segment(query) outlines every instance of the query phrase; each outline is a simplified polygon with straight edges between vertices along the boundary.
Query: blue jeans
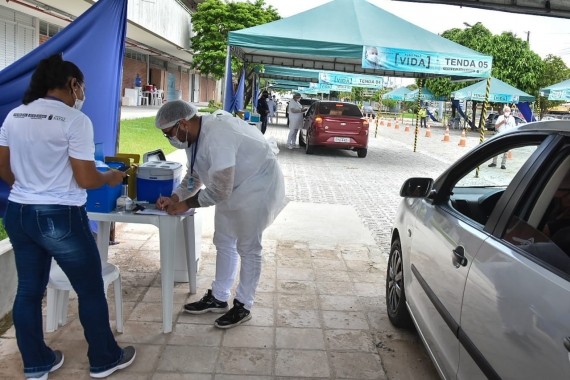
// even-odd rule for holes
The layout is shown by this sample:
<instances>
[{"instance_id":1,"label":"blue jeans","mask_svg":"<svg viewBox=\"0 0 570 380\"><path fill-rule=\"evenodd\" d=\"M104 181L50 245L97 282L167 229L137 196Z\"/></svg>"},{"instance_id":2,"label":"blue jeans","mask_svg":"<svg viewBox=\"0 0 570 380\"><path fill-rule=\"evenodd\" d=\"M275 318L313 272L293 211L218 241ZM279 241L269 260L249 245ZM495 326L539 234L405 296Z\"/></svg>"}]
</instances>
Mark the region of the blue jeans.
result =
<instances>
[{"instance_id":1,"label":"blue jeans","mask_svg":"<svg viewBox=\"0 0 570 380\"><path fill-rule=\"evenodd\" d=\"M84 207L53 205L24 205L9 201L3 222L14 250L18 281L18 287L13 309L13 318L18 346L24 363L24 371L27 376L40 375L47 372L54 366L55 354L44 342L41 304L48 281L52 257L54 258L67 276L78 296L79 316L89 346L88 351L91 372L102 372L117 365L122 358L123 352L116 342L110 328L108 307L104 292L100 256L93 236L90 230L87 215Z\"/></svg>"}]
</instances>

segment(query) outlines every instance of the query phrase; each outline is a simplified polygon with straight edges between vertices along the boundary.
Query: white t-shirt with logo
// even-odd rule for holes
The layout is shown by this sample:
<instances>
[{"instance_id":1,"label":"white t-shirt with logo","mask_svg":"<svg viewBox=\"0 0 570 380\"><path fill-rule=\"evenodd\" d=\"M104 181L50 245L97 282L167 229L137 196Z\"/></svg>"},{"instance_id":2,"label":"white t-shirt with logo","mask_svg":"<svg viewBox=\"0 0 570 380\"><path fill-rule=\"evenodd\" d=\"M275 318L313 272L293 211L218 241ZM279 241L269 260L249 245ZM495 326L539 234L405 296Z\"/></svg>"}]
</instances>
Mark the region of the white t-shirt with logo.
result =
<instances>
[{"instance_id":1,"label":"white t-shirt with logo","mask_svg":"<svg viewBox=\"0 0 570 380\"><path fill-rule=\"evenodd\" d=\"M79 206L86 204L86 190L80 187L75 180L69 157L81 160L94 161L93 127L89 118L81 112L57 100L39 99L27 105L22 105L10 111L0 130L0 146L9 146L11 170L16 178L8 199L19 204L51 204Z\"/></svg>"}]
</instances>

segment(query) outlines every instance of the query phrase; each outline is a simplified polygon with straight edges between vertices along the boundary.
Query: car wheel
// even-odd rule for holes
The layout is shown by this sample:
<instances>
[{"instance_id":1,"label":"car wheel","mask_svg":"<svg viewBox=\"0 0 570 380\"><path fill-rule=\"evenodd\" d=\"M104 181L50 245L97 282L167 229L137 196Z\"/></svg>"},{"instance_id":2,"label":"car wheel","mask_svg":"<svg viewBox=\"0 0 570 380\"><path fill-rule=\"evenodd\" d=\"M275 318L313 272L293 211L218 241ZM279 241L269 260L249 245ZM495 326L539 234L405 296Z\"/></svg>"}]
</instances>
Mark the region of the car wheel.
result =
<instances>
[{"instance_id":1,"label":"car wheel","mask_svg":"<svg viewBox=\"0 0 570 380\"><path fill-rule=\"evenodd\" d=\"M367 148L358 148L357 153L358 157L361 158L365 158L367 155Z\"/></svg>"},{"instance_id":2,"label":"car wheel","mask_svg":"<svg viewBox=\"0 0 570 380\"><path fill-rule=\"evenodd\" d=\"M299 146L304 147L306 146L306 144L302 136L302 129L299 133Z\"/></svg>"},{"instance_id":3,"label":"car wheel","mask_svg":"<svg viewBox=\"0 0 570 380\"><path fill-rule=\"evenodd\" d=\"M389 259L386 280L386 300L388 316L391 322L395 327L406 328L412 326L412 321L406 306L406 299L404 285L403 259L402 256L401 244L399 240L395 240L392 244Z\"/></svg>"},{"instance_id":4,"label":"car wheel","mask_svg":"<svg viewBox=\"0 0 570 380\"><path fill-rule=\"evenodd\" d=\"M307 137L305 143L305 150L306 154L310 155L314 154L315 150L315 146L310 144L310 136L308 131L307 133Z\"/></svg>"}]
</instances>

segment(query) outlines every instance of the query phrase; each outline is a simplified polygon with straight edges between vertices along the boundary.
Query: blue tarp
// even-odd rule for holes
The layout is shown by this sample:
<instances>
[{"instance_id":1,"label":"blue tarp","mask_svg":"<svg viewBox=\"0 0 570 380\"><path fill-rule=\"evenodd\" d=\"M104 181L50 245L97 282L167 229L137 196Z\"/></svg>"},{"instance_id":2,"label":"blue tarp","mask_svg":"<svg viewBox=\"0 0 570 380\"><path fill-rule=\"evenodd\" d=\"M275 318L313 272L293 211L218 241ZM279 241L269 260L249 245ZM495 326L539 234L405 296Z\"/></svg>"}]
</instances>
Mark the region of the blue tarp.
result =
<instances>
[{"instance_id":1,"label":"blue tarp","mask_svg":"<svg viewBox=\"0 0 570 380\"><path fill-rule=\"evenodd\" d=\"M229 112L233 112L237 114L239 110L243 109L244 100L245 78L245 68L244 68L240 77L240 81L239 81L237 90L233 98L232 105L232 110Z\"/></svg>"},{"instance_id":2,"label":"blue tarp","mask_svg":"<svg viewBox=\"0 0 570 380\"><path fill-rule=\"evenodd\" d=\"M527 122L532 122L537 121L533 114L531 110L528 102L524 102L526 103L518 103L517 107Z\"/></svg>"},{"instance_id":3,"label":"blue tarp","mask_svg":"<svg viewBox=\"0 0 570 380\"><path fill-rule=\"evenodd\" d=\"M231 54L228 60L227 59L226 73L225 94L224 98L223 107L224 111L228 112L232 112L234 96L233 83L231 63Z\"/></svg>"},{"instance_id":4,"label":"blue tarp","mask_svg":"<svg viewBox=\"0 0 570 380\"><path fill-rule=\"evenodd\" d=\"M468 123L470 127L473 127L472 121L469 120L461 108L458 100L452 100L452 102L456 108L458 112Z\"/></svg>"},{"instance_id":5,"label":"blue tarp","mask_svg":"<svg viewBox=\"0 0 570 380\"><path fill-rule=\"evenodd\" d=\"M92 121L94 128L94 140L98 143L104 143L104 155L112 155L116 154L116 141L120 109L122 72L127 24L127 0L99 0L84 13L52 38L0 72L0 120L4 120L9 111L20 105L25 92L29 85L31 76L40 60L57 53L63 53L63 58L76 64L84 74L86 87L86 101L82 110ZM8 194L0 192L0 209L6 200ZM2 183L5 191L8 185Z\"/></svg>"}]
</instances>

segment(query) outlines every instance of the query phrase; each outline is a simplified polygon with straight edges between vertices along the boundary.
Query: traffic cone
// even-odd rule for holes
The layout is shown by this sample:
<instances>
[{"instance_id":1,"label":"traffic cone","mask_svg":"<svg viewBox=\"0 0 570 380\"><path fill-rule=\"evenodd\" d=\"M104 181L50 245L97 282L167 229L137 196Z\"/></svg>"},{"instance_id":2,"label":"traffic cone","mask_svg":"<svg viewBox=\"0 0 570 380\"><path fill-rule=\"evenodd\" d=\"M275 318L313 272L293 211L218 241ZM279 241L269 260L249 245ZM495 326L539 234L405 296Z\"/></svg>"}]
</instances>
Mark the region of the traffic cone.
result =
<instances>
[{"instance_id":1,"label":"traffic cone","mask_svg":"<svg viewBox=\"0 0 570 380\"><path fill-rule=\"evenodd\" d=\"M465 147L466 147L466 138L465 129L463 129L461 138L459 143L458 146Z\"/></svg>"},{"instance_id":2,"label":"traffic cone","mask_svg":"<svg viewBox=\"0 0 570 380\"><path fill-rule=\"evenodd\" d=\"M408 121L405 125L405 130L403 131L407 132L410 132L410 125Z\"/></svg>"},{"instance_id":3,"label":"traffic cone","mask_svg":"<svg viewBox=\"0 0 570 380\"><path fill-rule=\"evenodd\" d=\"M382 116L380 119L380 126L383 126L384 124L384 119Z\"/></svg>"},{"instance_id":4,"label":"traffic cone","mask_svg":"<svg viewBox=\"0 0 570 380\"><path fill-rule=\"evenodd\" d=\"M426 132L425 137L431 137L431 133L430 124L429 122L427 125L427 128Z\"/></svg>"},{"instance_id":5,"label":"traffic cone","mask_svg":"<svg viewBox=\"0 0 570 380\"><path fill-rule=\"evenodd\" d=\"M510 151L508 151L507 159L512 159L513 157L512 152Z\"/></svg>"},{"instance_id":6,"label":"traffic cone","mask_svg":"<svg viewBox=\"0 0 570 380\"><path fill-rule=\"evenodd\" d=\"M399 123L396 119L395 124L395 130L398 130L400 128Z\"/></svg>"},{"instance_id":7,"label":"traffic cone","mask_svg":"<svg viewBox=\"0 0 570 380\"><path fill-rule=\"evenodd\" d=\"M391 122L389 119L387 122L387 127L390 128L391 128Z\"/></svg>"},{"instance_id":8,"label":"traffic cone","mask_svg":"<svg viewBox=\"0 0 570 380\"><path fill-rule=\"evenodd\" d=\"M443 142L450 142L449 127L447 127L446 130L444 137Z\"/></svg>"}]
</instances>

